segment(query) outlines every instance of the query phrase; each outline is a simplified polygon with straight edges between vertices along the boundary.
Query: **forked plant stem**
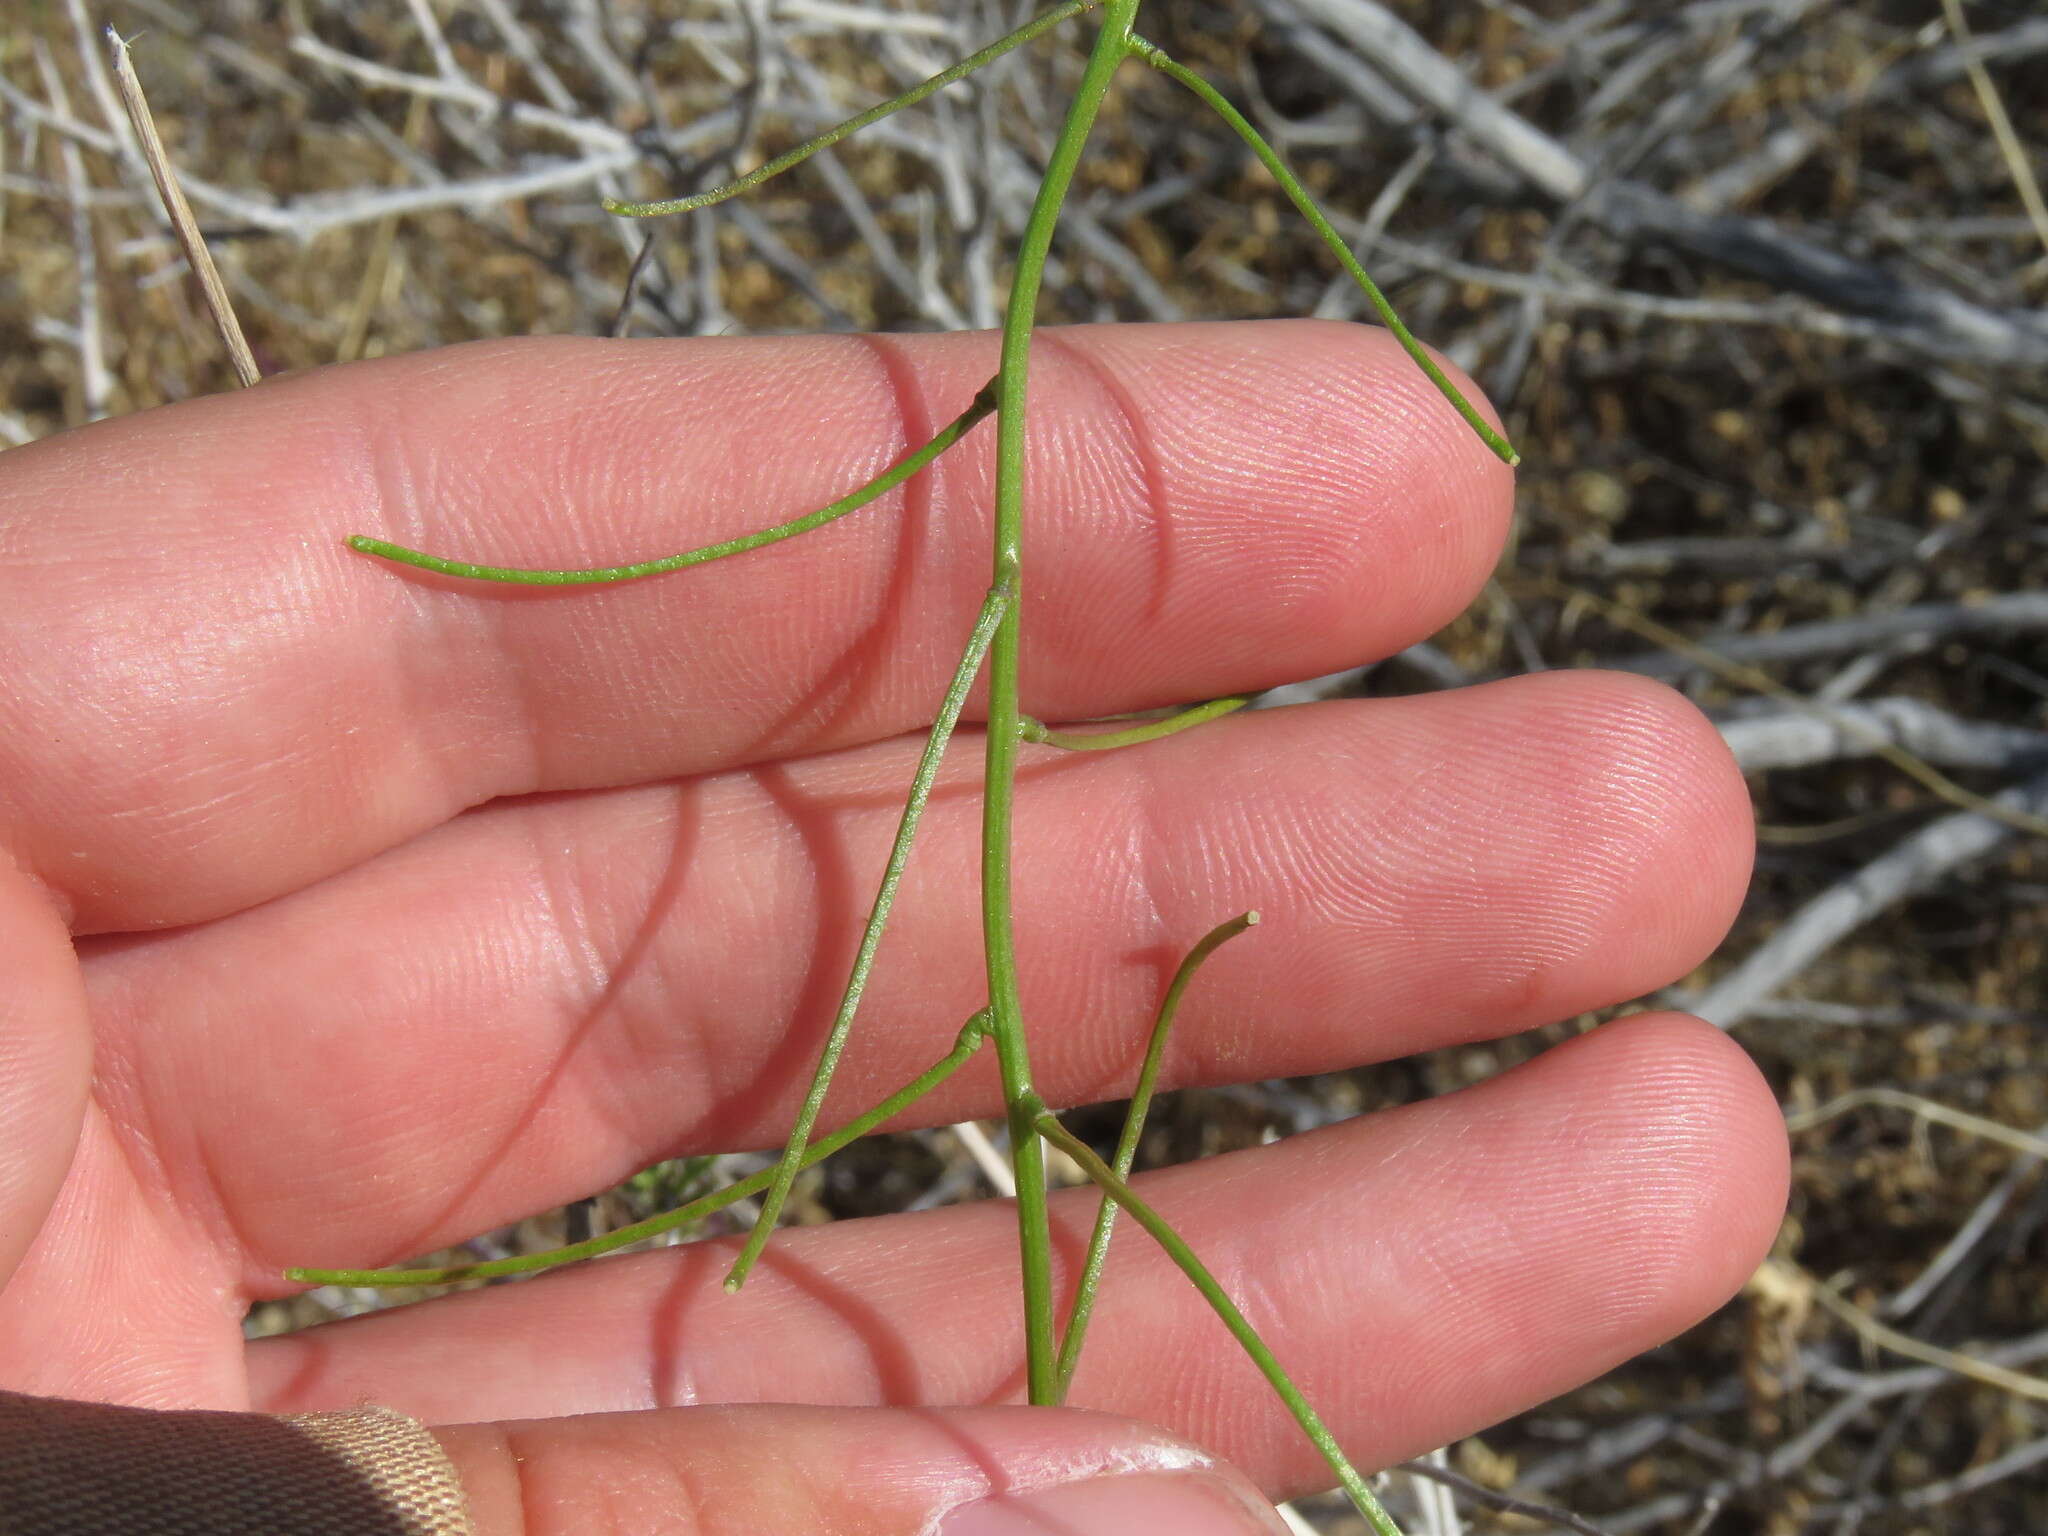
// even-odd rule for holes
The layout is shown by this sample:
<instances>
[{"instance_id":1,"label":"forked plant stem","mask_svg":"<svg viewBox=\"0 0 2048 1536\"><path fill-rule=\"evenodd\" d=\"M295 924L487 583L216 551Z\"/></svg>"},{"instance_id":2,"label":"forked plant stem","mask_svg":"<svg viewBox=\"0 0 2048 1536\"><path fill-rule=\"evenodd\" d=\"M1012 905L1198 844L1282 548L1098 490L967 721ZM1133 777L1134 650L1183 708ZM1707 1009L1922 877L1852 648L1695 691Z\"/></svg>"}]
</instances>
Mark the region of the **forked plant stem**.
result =
<instances>
[{"instance_id":1,"label":"forked plant stem","mask_svg":"<svg viewBox=\"0 0 2048 1536\"><path fill-rule=\"evenodd\" d=\"M724 1284L727 1291L738 1291L769 1238L808 1150L810 1138L850 1032L915 839L915 835L946 748L993 637L1015 611L1015 578L999 577L985 597L978 619L942 702L939 717L926 740L835 1019L759 1215Z\"/></svg>"},{"instance_id":2,"label":"forked plant stem","mask_svg":"<svg viewBox=\"0 0 2048 1536\"><path fill-rule=\"evenodd\" d=\"M1401 1536L1400 1531L1363 1478L1351 1464L1336 1439L1244 1315L1183 1238L1106 1163L1040 1105L1032 1121L1039 1135L1072 1157L1088 1177L1147 1231L1195 1286L1258 1367L1283 1403L1338 1477L1343 1488L1378 1536Z\"/></svg>"},{"instance_id":3,"label":"forked plant stem","mask_svg":"<svg viewBox=\"0 0 2048 1536\"><path fill-rule=\"evenodd\" d=\"M1126 1183L1180 997L1206 955L1257 919L1248 913L1213 930L1183 963L1161 1005L1113 1167L1059 1125L1034 1087L1024 1029L1015 942L1012 866L1017 765L1025 742L1073 750L1105 750L1153 741L1240 708L1247 699L1233 696L1102 733L1056 730L1022 714L1020 704L1028 388L1034 319L1054 229L1112 77L1124 59L1136 57L1182 84L1220 115L1274 176L1422 371L1494 453L1512 466L1517 454L1413 337L1283 159L1218 90L1133 32L1140 0L1064 0L1024 26L910 90L877 105L720 188L656 203L606 203L612 211L639 216L701 208L746 191L1084 12L1101 10L1102 23L1044 172L1020 241L1002 331L999 373L952 423L862 486L822 508L754 533L658 559L577 571L476 564L430 555L361 535L349 541L359 550L446 575L545 585L626 580L724 558L807 532L874 501L927 467L992 411L997 417L993 575L982 609L927 738L839 1008L782 1156L774 1168L660 1217L551 1253L438 1269L368 1271L293 1269L287 1277L306 1283L426 1285L528 1271L603 1253L696 1219L755 1191L766 1191L761 1212L726 1282L736 1289L767 1243L798 1172L900 1111L964 1064L984 1037L993 1040L1000 1070L1015 1178L1029 1401L1059 1403L1079 1357L1116 1212L1122 1207L1165 1248L1247 1350L1379 1536L1400 1534L1330 1432L1233 1302L1182 1239ZM811 1141L878 949L943 753L985 659L988 693L981 860L982 918L988 997L946 1058L838 1133ZM1056 1331L1044 1148L1048 1141L1068 1152L1105 1194L1063 1342Z\"/></svg>"},{"instance_id":4,"label":"forked plant stem","mask_svg":"<svg viewBox=\"0 0 2048 1536\"><path fill-rule=\"evenodd\" d=\"M1016 765L1020 743L1019 670L1022 601L1012 606L998 626L990 652L982 855L983 927L991 1025L1007 1106L1015 1179L1030 1403L1050 1405L1059 1399L1056 1328L1051 1285L1051 1249L1044 1156L1032 1123L1034 1095L1022 1015L1015 950L1011 866ZM1013 584L1020 594L1030 348L1042 275L1061 208L1110 81L1127 54L1139 0L1108 0L1101 27L1048 163L1021 238L1003 328L998 384L994 582Z\"/></svg>"},{"instance_id":5,"label":"forked plant stem","mask_svg":"<svg viewBox=\"0 0 2048 1536\"><path fill-rule=\"evenodd\" d=\"M1116 1176L1127 1179L1133 1167L1164 1056L1165 1047L1185 992L1206 960L1222 944L1260 922L1257 911L1249 911L1218 926L1197 943L1180 964L1163 997L1131 1097L1112 1164ZM1057 1371L1060 1398L1063 1402L1079 1362L1115 1223L1117 1201L1105 1190L1059 1352Z\"/></svg>"}]
</instances>

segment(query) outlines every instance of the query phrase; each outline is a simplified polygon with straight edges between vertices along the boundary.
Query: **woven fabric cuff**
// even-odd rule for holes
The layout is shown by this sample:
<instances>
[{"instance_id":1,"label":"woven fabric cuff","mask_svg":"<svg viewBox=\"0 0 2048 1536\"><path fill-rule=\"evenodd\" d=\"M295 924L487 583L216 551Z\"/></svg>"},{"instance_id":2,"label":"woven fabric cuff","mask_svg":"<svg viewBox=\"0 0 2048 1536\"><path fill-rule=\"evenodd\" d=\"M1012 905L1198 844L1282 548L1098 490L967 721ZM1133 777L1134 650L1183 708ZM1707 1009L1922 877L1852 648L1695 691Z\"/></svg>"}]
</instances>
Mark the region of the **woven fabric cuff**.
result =
<instances>
[{"instance_id":1,"label":"woven fabric cuff","mask_svg":"<svg viewBox=\"0 0 2048 1536\"><path fill-rule=\"evenodd\" d=\"M459 1481L441 1446L421 1423L388 1409L370 1406L343 1412L284 1416L198 1411L155 1411L0 1393L0 1529L30 1536L105 1536L113 1531L143 1536L475 1536Z\"/></svg>"}]
</instances>

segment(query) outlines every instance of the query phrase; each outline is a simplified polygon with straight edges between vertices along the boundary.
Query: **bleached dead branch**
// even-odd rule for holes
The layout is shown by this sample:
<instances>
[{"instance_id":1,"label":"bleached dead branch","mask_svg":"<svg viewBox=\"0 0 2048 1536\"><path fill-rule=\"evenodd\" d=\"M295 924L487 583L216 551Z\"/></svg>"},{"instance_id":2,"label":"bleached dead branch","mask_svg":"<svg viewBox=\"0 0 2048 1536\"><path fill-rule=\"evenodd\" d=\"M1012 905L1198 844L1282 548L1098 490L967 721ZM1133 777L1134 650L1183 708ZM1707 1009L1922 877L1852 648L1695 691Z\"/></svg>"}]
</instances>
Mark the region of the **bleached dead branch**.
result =
<instances>
[{"instance_id":1,"label":"bleached dead branch","mask_svg":"<svg viewBox=\"0 0 2048 1536\"><path fill-rule=\"evenodd\" d=\"M2007 367L2048 367L2048 320L2034 312L1994 310L1843 254L1764 221L1699 211L1654 188L1621 178L1601 179L1577 154L1475 86L1460 68L1377 0L1260 0L1268 10L1323 26L1354 58L1347 85L1363 71L1376 73L1416 103L1447 121L1550 200L1567 205L1624 240L1664 240L1850 315L1881 321L1899 341L1933 355Z\"/></svg>"},{"instance_id":2,"label":"bleached dead branch","mask_svg":"<svg viewBox=\"0 0 2048 1536\"><path fill-rule=\"evenodd\" d=\"M1973 810L1946 815L1916 832L1794 913L1732 971L1714 983L1695 1005L1695 1013L1722 1028L1731 1028L1747 1017L1754 1002L1787 984L1848 933L1908 896L1931 887L1963 865L1993 853L2020 834L2013 824ZM2033 816L2048 814L2048 773L1993 797L1993 804Z\"/></svg>"},{"instance_id":3,"label":"bleached dead branch","mask_svg":"<svg viewBox=\"0 0 2048 1536\"><path fill-rule=\"evenodd\" d=\"M1921 759L1951 767L2010 771L2031 762L2048 760L2048 732L1994 723L1965 720L1917 699L1899 697L1856 703L1835 703L1825 712L1786 710L1770 702L1724 714L1716 724L1744 771L1754 772L1872 756L1877 742L1886 740Z\"/></svg>"}]
</instances>

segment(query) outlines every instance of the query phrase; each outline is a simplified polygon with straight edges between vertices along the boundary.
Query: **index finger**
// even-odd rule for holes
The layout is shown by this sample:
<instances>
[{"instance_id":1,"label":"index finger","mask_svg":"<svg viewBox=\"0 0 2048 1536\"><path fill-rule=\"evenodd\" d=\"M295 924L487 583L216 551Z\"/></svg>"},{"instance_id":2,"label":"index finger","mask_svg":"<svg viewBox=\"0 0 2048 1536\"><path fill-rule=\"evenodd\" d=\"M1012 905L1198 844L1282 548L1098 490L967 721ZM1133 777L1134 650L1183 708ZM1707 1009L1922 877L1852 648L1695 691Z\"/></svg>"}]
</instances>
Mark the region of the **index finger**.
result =
<instances>
[{"instance_id":1,"label":"index finger","mask_svg":"<svg viewBox=\"0 0 2048 1536\"><path fill-rule=\"evenodd\" d=\"M355 532L492 563L557 566L646 558L773 524L845 494L954 417L995 368L994 336L615 342L564 339L482 344L324 371L65 435L0 458L0 660L0 839L90 931L194 922L300 887L493 797L686 775L891 736L928 722L989 577L991 434L979 432L904 489L827 528L708 568L609 588L522 590L394 571L343 546ZM1382 332L1347 325L1263 323L1042 331L1034 354L1025 561L1025 709L1064 720L1254 688L1386 654L1454 615L1490 569L1506 522L1509 476Z\"/></svg>"}]
</instances>

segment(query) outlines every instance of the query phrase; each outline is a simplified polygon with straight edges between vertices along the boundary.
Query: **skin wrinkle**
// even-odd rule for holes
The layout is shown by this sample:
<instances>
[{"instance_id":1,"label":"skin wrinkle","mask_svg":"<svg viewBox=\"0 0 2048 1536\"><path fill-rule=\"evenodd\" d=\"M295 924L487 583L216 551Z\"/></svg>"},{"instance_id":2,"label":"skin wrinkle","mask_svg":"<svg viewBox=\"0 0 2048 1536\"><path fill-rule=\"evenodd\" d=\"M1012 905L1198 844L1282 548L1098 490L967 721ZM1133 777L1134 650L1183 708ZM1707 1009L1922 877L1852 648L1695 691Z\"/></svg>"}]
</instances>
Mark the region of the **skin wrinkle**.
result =
<instances>
[{"instance_id":1,"label":"skin wrinkle","mask_svg":"<svg viewBox=\"0 0 2048 1536\"><path fill-rule=\"evenodd\" d=\"M1155 623L1164 611L1176 562L1176 518L1169 508L1168 479L1152 438L1149 418L1138 407L1122 377L1092 350L1077 346L1057 327L1035 333L1035 342L1080 372L1113 407L1112 428L1107 437L1126 450L1135 466L1140 492L1135 504L1147 523L1152 556L1149 562L1152 588L1140 605L1144 622Z\"/></svg>"},{"instance_id":2,"label":"skin wrinkle","mask_svg":"<svg viewBox=\"0 0 2048 1536\"><path fill-rule=\"evenodd\" d=\"M424 770L432 782L414 788L413 803L458 810L491 797L470 788L480 744L495 756L516 751L518 766L499 776L502 786L544 783L544 738L535 731L537 703L521 680L504 639L506 612L495 605L447 602L448 592L462 585L443 578L396 580L367 557L342 546L334 558L357 573L338 582L338 591L358 593L351 617L385 637L380 662L368 675L384 682L393 717L415 723L400 751L415 774ZM369 496L357 515L363 527L386 531L411 544L429 543L437 536L426 513L404 423L393 426L380 395L365 395L347 418L358 472L350 477ZM497 658L487 704L470 712L485 719L524 718L530 729L507 740L503 733L448 728L446 699L476 696L474 685L453 691L439 675L445 657L466 653L459 636L492 638L487 653ZM389 773L389 764L364 763L359 770L367 779L403 782L405 775ZM391 622L391 609L401 610L400 622Z\"/></svg>"},{"instance_id":3,"label":"skin wrinkle","mask_svg":"<svg viewBox=\"0 0 2048 1536\"><path fill-rule=\"evenodd\" d=\"M204 1135L192 1138L197 1173L203 1183L203 1201L177 1201L172 1208L179 1225L186 1227L194 1239L205 1238L212 1241L196 1241L192 1245L214 1257L218 1266L216 1285L225 1305L223 1309L238 1325L246 1309L231 1256L260 1252L253 1235L238 1218L238 1203L226 1197L222 1172L213 1149Z\"/></svg>"},{"instance_id":4,"label":"skin wrinkle","mask_svg":"<svg viewBox=\"0 0 2048 1536\"><path fill-rule=\"evenodd\" d=\"M468 1424L453 1432L437 1432L442 1448L456 1466L473 1512L489 1511L481 1523L482 1536L534 1536L527 1515L523 1490L524 1482L511 1427L491 1424ZM511 1497L505 1497L508 1483Z\"/></svg>"},{"instance_id":5,"label":"skin wrinkle","mask_svg":"<svg viewBox=\"0 0 2048 1536\"><path fill-rule=\"evenodd\" d=\"M453 983L460 997L474 996L478 1002L466 1010L453 998L447 1007L432 1001L426 1006L442 1016L459 1017L467 1011L488 1019L493 988L488 978L495 973L539 974L540 957L556 949L555 927L531 896L547 879L544 861L528 865L517 880L500 886L492 895L499 915L482 928L500 936L500 941L484 950L462 945L456 953L469 960L458 973L437 970L442 983ZM545 1060L537 1056L532 1068L521 1067L505 1084L528 1114L542 1114L551 1123L567 1108L558 1096L560 1082L545 1101L534 1099L530 1084L536 1071L554 1081L566 1064L560 1050L544 1044L554 1031L533 1028L511 1042L516 1048L529 1034ZM552 978L543 991L559 1001L550 1008L561 1013L569 1036L566 1048L574 1051L596 1015L584 996L605 997L604 987L588 995L570 978ZM472 1157L480 1171L490 1169L506 1151L497 1135L488 1137L495 1151L478 1144ZM577 1135L583 1145L561 1157L571 1168L590 1159L592 1137ZM513 1160L520 1164L545 1162L545 1147L521 1144ZM548 823L542 820L538 834L519 837L528 848L544 848L557 839L547 836ZM623 957L618 966L604 967L613 985L631 968ZM595 1107L604 1101L576 1087L575 1101ZM525 824L515 817L509 823L517 833ZM496 1061L503 1055L502 1047L489 1058ZM486 813L503 819L506 810ZM666 1012L655 1007L649 1017ZM495 1022L484 1026L495 1033Z\"/></svg>"},{"instance_id":6,"label":"skin wrinkle","mask_svg":"<svg viewBox=\"0 0 2048 1536\"><path fill-rule=\"evenodd\" d=\"M470 1171L459 1179L442 1178L426 1189L420 1221L449 1218L472 1200L480 1180L496 1174L506 1160L518 1166L545 1160L549 1153L552 1087L581 1038L573 1028L562 1045L510 1078L502 1069L503 1048L483 1054L484 1071L472 1066L466 1077L473 1109L460 1135L408 1111L385 1126L357 1122L346 1126L346 1139L357 1147L382 1144L383 1160L402 1164L427 1158L443 1168L468 1166ZM497 882L491 892L493 919L464 932L455 944L437 949L437 963L421 977L431 990L418 1006L426 1016L453 1021L479 1011L468 1000L487 1003L495 974L527 974L533 952L555 948L554 926L540 896L546 882L545 864L528 862L516 880ZM274 1268L292 1257L282 1242L257 1251L265 1284L274 1284ZM475 1111L510 1117L517 1134L475 1123ZM340 1020L336 1035L355 1035L379 1022L355 1017ZM270 1175L256 1177L255 1188L269 1189Z\"/></svg>"},{"instance_id":7,"label":"skin wrinkle","mask_svg":"<svg viewBox=\"0 0 2048 1536\"><path fill-rule=\"evenodd\" d=\"M1129 1024L1128 1038L1120 1026L1094 1032L1094 1042L1075 1063L1076 1078L1087 1086L1061 1097L1075 1104L1110 1100L1128 1092L1144 1050L1142 1027L1125 1009L1128 974L1142 972L1164 984L1165 967L1177 962L1163 960L1169 923L1155 903L1149 878L1130 873L1141 868L1147 835L1134 824L1118 841L1091 839L1068 874L1074 880L1110 886L1125 894L1117 904L1121 922L1118 932L1132 935L1132 942L1120 944L1115 957L1120 963L1085 990L1073 1012L1076 1019L1113 1021L1114 1026ZM1041 940L1054 953L1063 952L1072 940L1064 931ZM1037 969L1027 954L1027 979Z\"/></svg>"},{"instance_id":8,"label":"skin wrinkle","mask_svg":"<svg viewBox=\"0 0 2048 1536\"><path fill-rule=\"evenodd\" d=\"M157 1121L158 1106L149 1095L135 1063L96 1049L93 1056L91 1096L87 1108L88 1120L100 1120L108 1142L126 1174L129 1186L166 1210L176 1207L181 1189L164 1156L165 1137ZM99 1013L89 971L86 977L89 1013ZM217 1187L209 1183L202 1192L218 1198ZM223 1214L218 1219L228 1230L234 1230Z\"/></svg>"},{"instance_id":9,"label":"skin wrinkle","mask_svg":"<svg viewBox=\"0 0 2048 1536\"><path fill-rule=\"evenodd\" d=\"M512 1471L516 1495L514 1506L517 1512L518 1527L523 1536L551 1536L544 1524L536 1531L534 1521L539 1508L538 1467L543 1453L537 1445L530 1450L526 1449L526 1437L517 1429L508 1428L503 1432L505 1453Z\"/></svg>"},{"instance_id":10,"label":"skin wrinkle","mask_svg":"<svg viewBox=\"0 0 2048 1536\"><path fill-rule=\"evenodd\" d=\"M895 433L885 451L877 453L873 466L861 472L862 480L897 460L931 437L941 423L922 389L914 361L899 344L882 335L856 332L851 339L872 356L895 423ZM943 694L958 654L943 655L943 647L927 647L918 655L925 672L914 685L901 678L902 668L882 645L872 645L858 675L845 683L846 697L891 701L901 698L906 715L913 709L912 696L937 697ZM930 528L932 504L939 498L935 473L929 472L879 502L880 514L908 524L914 499L927 503L918 521ZM931 541L927 536L916 539L902 579L907 582L917 575ZM905 630L890 632L889 639L900 640ZM892 649L901 653L908 649L898 643Z\"/></svg>"},{"instance_id":11,"label":"skin wrinkle","mask_svg":"<svg viewBox=\"0 0 2048 1536\"><path fill-rule=\"evenodd\" d=\"M1172 853L1179 831L1165 822L1162 778L1170 758L1141 746L1129 766L1139 777L1137 800L1138 813L1131 830L1136 842L1129 874L1142 924L1133 930L1140 943L1175 952L1168 966L1177 966L1179 957L1214 924L1198 917L1189 931L1177 931L1182 924L1168 920L1169 911L1186 922L1191 890L1204 889L1175 883ZM1127 1072L1134 1072L1146 1049L1148 1023L1132 1017ZM1171 969L1160 968L1153 977L1155 988L1162 991L1171 978ZM1134 1075L1117 1084L1117 1093L1128 1093L1136 1083ZM1220 912L1213 921L1221 921L1232 914Z\"/></svg>"},{"instance_id":12,"label":"skin wrinkle","mask_svg":"<svg viewBox=\"0 0 2048 1536\"><path fill-rule=\"evenodd\" d=\"M637 932L629 935L615 963L593 962L588 972L589 991L562 992L561 1012L569 1022L566 1038L549 1056L539 1085L526 1092L516 1156L537 1164L571 1166L588 1162L604 1148L616 1148L605 1161L637 1161L633 1152L647 1137L615 1097L587 1092L570 1070L578 1061L612 1055L608 1035L632 1035L635 1011L615 1006L620 992L633 984L646 948L647 919L643 919ZM671 1026L659 1044L618 1053L641 1062L670 1062L677 1052L676 1036L694 1040L692 1032ZM510 1149L503 1142L478 1150L475 1173L464 1187L476 1192ZM534 926L552 937L560 926L549 917L554 905L546 900L532 904ZM547 886L546 859L536 861L534 885ZM650 1028L668 1009L647 1010ZM520 955L520 969L532 965L531 953ZM522 929L528 920L515 914L514 922ZM672 1078L675 1072L664 1066L661 1077ZM658 887L653 901L663 901Z\"/></svg>"},{"instance_id":13,"label":"skin wrinkle","mask_svg":"<svg viewBox=\"0 0 2048 1536\"><path fill-rule=\"evenodd\" d=\"M604 1055L603 1032L617 988L631 983L625 966L605 959L597 946L583 880L551 877L551 849L537 824L527 828L534 870L533 920L548 935L544 951L564 959L575 956L575 964L558 964L556 982L564 997L564 1006L583 1020L553 1064L543 1087L557 1090L576 1055ZM585 1116L621 1146L636 1140L615 1104L591 1095L580 1095ZM529 1118L533 1130L552 1115L554 1093L534 1101ZM632 1013L628 1010L622 1027L630 1034ZM589 1134L580 1126L570 1133L580 1140ZM560 987L564 981L574 981L573 987Z\"/></svg>"},{"instance_id":14,"label":"skin wrinkle","mask_svg":"<svg viewBox=\"0 0 2048 1536\"><path fill-rule=\"evenodd\" d=\"M679 1109L699 1102L716 1075L717 1053L700 1019L710 1011L709 1001L695 995L691 975L674 973L678 964L657 939L685 899L691 852L705 837L699 796L692 784L677 785L672 813L648 829L678 851L669 862L670 877L650 886L636 930L623 935L610 934L602 952L618 957L592 968L593 996L618 1017L618 1040L606 1054L618 1057L620 1072L651 1076L670 1091L664 1096ZM627 1116L612 1116L619 1131L617 1160L634 1162L649 1138ZM720 916L733 919L732 948L745 949L751 931L731 905L737 894L729 883L721 888ZM615 1097L585 1087L578 1095L584 1102L605 1101L616 1107ZM635 991L652 1001L640 1006L631 1001ZM593 930L597 919L585 918Z\"/></svg>"}]
</instances>

